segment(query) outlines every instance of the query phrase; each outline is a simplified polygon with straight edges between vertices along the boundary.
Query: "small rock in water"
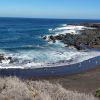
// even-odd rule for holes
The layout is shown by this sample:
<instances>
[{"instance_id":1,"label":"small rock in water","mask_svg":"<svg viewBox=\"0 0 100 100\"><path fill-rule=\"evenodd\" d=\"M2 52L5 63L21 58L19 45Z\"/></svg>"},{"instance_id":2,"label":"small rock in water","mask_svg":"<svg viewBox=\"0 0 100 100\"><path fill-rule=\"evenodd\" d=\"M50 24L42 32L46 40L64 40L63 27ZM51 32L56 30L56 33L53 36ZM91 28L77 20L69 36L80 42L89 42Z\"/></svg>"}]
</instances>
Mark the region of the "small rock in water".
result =
<instances>
[{"instance_id":1,"label":"small rock in water","mask_svg":"<svg viewBox=\"0 0 100 100\"><path fill-rule=\"evenodd\" d=\"M3 54L0 54L0 62L5 59Z\"/></svg>"},{"instance_id":2,"label":"small rock in water","mask_svg":"<svg viewBox=\"0 0 100 100\"><path fill-rule=\"evenodd\" d=\"M43 36L43 38L45 41L47 37L45 36Z\"/></svg>"},{"instance_id":3,"label":"small rock in water","mask_svg":"<svg viewBox=\"0 0 100 100\"><path fill-rule=\"evenodd\" d=\"M13 61L12 57L6 57L2 54L0 54L0 63L9 64L7 63L12 63Z\"/></svg>"}]
</instances>

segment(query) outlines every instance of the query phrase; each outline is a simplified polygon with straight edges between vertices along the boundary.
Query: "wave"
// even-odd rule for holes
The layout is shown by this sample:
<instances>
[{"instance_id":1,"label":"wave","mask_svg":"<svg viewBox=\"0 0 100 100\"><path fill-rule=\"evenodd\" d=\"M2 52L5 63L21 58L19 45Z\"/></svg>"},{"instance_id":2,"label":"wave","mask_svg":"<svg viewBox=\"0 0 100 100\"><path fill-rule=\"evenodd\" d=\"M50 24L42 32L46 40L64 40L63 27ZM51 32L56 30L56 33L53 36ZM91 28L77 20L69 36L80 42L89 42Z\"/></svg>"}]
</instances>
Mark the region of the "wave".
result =
<instances>
[{"instance_id":1,"label":"wave","mask_svg":"<svg viewBox=\"0 0 100 100\"><path fill-rule=\"evenodd\" d=\"M68 25L66 24L61 24L60 26L66 27Z\"/></svg>"},{"instance_id":2,"label":"wave","mask_svg":"<svg viewBox=\"0 0 100 100\"><path fill-rule=\"evenodd\" d=\"M50 29L48 30L52 33L55 33L55 35L60 34L64 34L68 33L73 34L80 34L80 31L86 29L94 29L92 28L83 26L79 25L81 26L75 25L70 25L64 24L59 27L54 28L56 29Z\"/></svg>"},{"instance_id":3,"label":"wave","mask_svg":"<svg viewBox=\"0 0 100 100\"><path fill-rule=\"evenodd\" d=\"M57 28L54 30L82 30L86 27L82 26L76 26L72 25L68 25L66 26Z\"/></svg>"},{"instance_id":4,"label":"wave","mask_svg":"<svg viewBox=\"0 0 100 100\"><path fill-rule=\"evenodd\" d=\"M17 50L25 50L38 49L42 49L46 47L47 46L34 45L24 45L26 46L22 46L10 47L1 47L0 49L5 50L9 50L7 51L12 50L10 51L14 50L16 51Z\"/></svg>"},{"instance_id":5,"label":"wave","mask_svg":"<svg viewBox=\"0 0 100 100\"><path fill-rule=\"evenodd\" d=\"M7 61L3 61L4 63L0 63L0 68L34 68L49 67L57 66L62 65L67 65L76 63L81 62L88 59L98 56L100 56L100 52L98 51L92 50L82 51L78 51L74 48L68 48L54 47L56 48L52 47L47 48L49 49L40 50L42 49L30 50L19 50L16 52L9 52L1 50L0 53L3 54L8 57L12 57L13 61L13 63L5 63Z\"/></svg>"}]
</instances>

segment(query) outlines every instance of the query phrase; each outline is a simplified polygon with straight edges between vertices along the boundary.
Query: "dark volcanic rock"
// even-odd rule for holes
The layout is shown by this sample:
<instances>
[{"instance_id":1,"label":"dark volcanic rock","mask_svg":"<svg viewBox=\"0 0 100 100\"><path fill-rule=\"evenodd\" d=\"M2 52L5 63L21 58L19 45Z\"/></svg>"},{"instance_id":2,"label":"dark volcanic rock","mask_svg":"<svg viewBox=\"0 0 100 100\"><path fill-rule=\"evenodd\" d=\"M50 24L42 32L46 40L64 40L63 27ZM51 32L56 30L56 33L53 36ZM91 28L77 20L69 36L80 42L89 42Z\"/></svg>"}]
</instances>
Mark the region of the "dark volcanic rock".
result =
<instances>
[{"instance_id":1,"label":"dark volcanic rock","mask_svg":"<svg viewBox=\"0 0 100 100\"><path fill-rule=\"evenodd\" d=\"M65 34L61 34L54 36L53 35L49 36L49 41L53 41L55 43L56 40L59 40L65 44L67 44L67 46L73 46L77 48L79 50L85 49L88 48L100 48L100 24L84 24L84 26L93 27L97 29L86 29L81 31L80 30L81 34L71 34L69 33Z\"/></svg>"},{"instance_id":2,"label":"dark volcanic rock","mask_svg":"<svg viewBox=\"0 0 100 100\"><path fill-rule=\"evenodd\" d=\"M5 59L3 54L0 54L0 62Z\"/></svg>"},{"instance_id":3,"label":"dark volcanic rock","mask_svg":"<svg viewBox=\"0 0 100 100\"><path fill-rule=\"evenodd\" d=\"M46 40L47 36L45 36L41 37L45 40Z\"/></svg>"},{"instance_id":4,"label":"dark volcanic rock","mask_svg":"<svg viewBox=\"0 0 100 100\"><path fill-rule=\"evenodd\" d=\"M0 62L1 64L3 60L10 60L9 64L10 63L13 63L13 61L12 57L6 57L2 54L0 54Z\"/></svg>"},{"instance_id":5,"label":"dark volcanic rock","mask_svg":"<svg viewBox=\"0 0 100 100\"><path fill-rule=\"evenodd\" d=\"M52 42L53 40L53 43L55 43L55 39L56 40L54 36L50 35L52 36L49 36L49 38Z\"/></svg>"},{"instance_id":6,"label":"dark volcanic rock","mask_svg":"<svg viewBox=\"0 0 100 100\"><path fill-rule=\"evenodd\" d=\"M100 28L100 23L83 23L85 24L81 24L87 27Z\"/></svg>"},{"instance_id":7,"label":"dark volcanic rock","mask_svg":"<svg viewBox=\"0 0 100 100\"><path fill-rule=\"evenodd\" d=\"M100 29L95 29L93 30L84 30L82 36L78 39L82 40L80 41L89 47L100 47Z\"/></svg>"}]
</instances>

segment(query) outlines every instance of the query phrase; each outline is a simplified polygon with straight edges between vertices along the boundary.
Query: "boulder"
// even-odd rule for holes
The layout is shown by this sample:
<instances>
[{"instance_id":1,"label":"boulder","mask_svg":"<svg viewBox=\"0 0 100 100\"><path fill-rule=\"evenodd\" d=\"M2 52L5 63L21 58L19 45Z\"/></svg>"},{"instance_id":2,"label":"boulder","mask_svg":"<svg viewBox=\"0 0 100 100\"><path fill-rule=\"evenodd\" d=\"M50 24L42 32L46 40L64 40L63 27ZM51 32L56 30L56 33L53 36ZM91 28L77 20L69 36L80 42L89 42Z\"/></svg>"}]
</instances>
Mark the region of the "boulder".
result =
<instances>
[{"instance_id":1,"label":"boulder","mask_svg":"<svg viewBox=\"0 0 100 100\"><path fill-rule=\"evenodd\" d=\"M2 54L0 54L0 62L5 59L4 55Z\"/></svg>"},{"instance_id":2,"label":"boulder","mask_svg":"<svg viewBox=\"0 0 100 100\"><path fill-rule=\"evenodd\" d=\"M12 63L13 61L12 57L6 57L2 54L0 54L0 63L7 61L9 61L9 63Z\"/></svg>"},{"instance_id":3,"label":"boulder","mask_svg":"<svg viewBox=\"0 0 100 100\"><path fill-rule=\"evenodd\" d=\"M46 40L47 36L45 36L41 37L45 40Z\"/></svg>"}]
</instances>

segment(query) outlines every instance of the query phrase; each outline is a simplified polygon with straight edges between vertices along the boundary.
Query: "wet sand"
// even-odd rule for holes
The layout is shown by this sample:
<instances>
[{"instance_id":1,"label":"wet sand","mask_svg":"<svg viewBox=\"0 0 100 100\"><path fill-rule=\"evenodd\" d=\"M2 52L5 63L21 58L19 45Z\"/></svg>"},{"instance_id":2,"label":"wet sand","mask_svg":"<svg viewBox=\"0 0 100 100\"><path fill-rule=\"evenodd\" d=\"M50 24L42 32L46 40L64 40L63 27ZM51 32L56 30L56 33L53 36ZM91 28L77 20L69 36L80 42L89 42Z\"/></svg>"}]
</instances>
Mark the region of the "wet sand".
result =
<instances>
[{"instance_id":1,"label":"wet sand","mask_svg":"<svg viewBox=\"0 0 100 100\"><path fill-rule=\"evenodd\" d=\"M93 69L86 72L85 72L78 74L64 76L58 77L52 77L42 78L32 79L35 80L47 80L51 82L52 83L59 83L60 84L65 88L69 90L81 92L83 93L83 92L87 93L91 93L95 94L96 89L100 88L100 66L99 68Z\"/></svg>"}]
</instances>

